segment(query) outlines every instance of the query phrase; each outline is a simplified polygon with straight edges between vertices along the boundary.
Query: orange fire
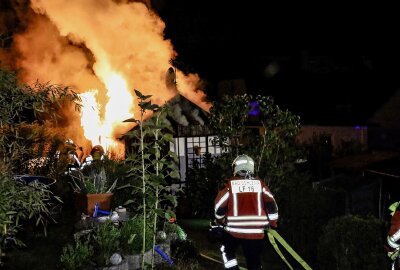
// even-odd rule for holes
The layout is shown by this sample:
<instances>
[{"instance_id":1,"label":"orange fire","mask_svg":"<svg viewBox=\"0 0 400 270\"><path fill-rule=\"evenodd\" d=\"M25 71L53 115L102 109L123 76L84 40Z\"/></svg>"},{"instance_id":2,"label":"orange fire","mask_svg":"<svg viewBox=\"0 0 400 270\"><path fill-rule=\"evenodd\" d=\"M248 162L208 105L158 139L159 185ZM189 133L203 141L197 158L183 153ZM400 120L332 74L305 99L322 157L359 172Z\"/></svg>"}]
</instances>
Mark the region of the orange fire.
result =
<instances>
[{"instance_id":1,"label":"orange fire","mask_svg":"<svg viewBox=\"0 0 400 270\"><path fill-rule=\"evenodd\" d=\"M80 116L72 115L65 133L80 145L92 145L100 144L109 151L113 151L118 156L123 155L124 149L118 138L132 128L132 124L125 123L121 121L135 116L137 101L132 90L137 89L146 95L153 95L152 102L161 105L180 93L206 111L210 105L203 101L206 95L197 89L200 80L197 74L186 75L176 69L178 88L165 87L165 77L171 61L177 55L170 41L165 39L163 35L165 24L149 7L140 2L101 0L31 0L32 14L26 31L14 37L15 42L14 53L18 55L17 66L24 71L24 79L29 82L37 80L72 86L81 95L83 107ZM84 149L87 154L89 147ZM82 131L77 130L82 125Z\"/></svg>"}]
</instances>

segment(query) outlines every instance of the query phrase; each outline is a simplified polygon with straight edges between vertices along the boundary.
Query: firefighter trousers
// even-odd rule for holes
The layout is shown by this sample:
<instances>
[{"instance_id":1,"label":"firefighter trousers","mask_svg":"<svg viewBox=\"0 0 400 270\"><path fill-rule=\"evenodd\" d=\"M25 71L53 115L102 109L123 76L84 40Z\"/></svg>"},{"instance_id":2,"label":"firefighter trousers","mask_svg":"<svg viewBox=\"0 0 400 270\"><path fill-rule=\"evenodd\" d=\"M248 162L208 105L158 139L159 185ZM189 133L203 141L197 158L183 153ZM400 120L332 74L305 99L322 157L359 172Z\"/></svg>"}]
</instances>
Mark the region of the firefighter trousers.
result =
<instances>
[{"instance_id":1,"label":"firefighter trousers","mask_svg":"<svg viewBox=\"0 0 400 270\"><path fill-rule=\"evenodd\" d=\"M221 251L225 269L234 270L238 270L239 268L238 263L236 257L236 251L240 245L246 260L247 270L258 270L262 269L261 255L265 244L263 239L244 239L236 238L232 236L228 233L226 233L221 242Z\"/></svg>"},{"instance_id":2,"label":"firefighter trousers","mask_svg":"<svg viewBox=\"0 0 400 270\"><path fill-rule=\"evenodd\" d=\"M396 258L392 264L392 270L400 270L400 256Z\"/></svg>"}]
</instances>

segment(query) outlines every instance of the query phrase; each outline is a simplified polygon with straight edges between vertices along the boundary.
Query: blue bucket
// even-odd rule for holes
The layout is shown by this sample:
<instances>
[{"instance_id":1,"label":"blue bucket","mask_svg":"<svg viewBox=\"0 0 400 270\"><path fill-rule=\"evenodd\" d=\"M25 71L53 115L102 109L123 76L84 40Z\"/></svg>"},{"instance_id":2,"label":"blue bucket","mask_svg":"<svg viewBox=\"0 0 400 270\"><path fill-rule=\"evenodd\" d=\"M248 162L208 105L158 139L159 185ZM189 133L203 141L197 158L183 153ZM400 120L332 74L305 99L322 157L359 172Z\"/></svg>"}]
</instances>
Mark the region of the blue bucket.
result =
<instances>
[{"instance_id":1,"label":"blue bucket","mask_svg":"<svg viewBox=\"0 0 400 270\"><path fill-rule=\"evenodd\" d=\"M48 186L51 186L55 184L56 180L52 178L43 176L27 175L17 175L13 177L15 180L20 182L21 183L28 185L36 181Z\"/></svg>"}]
</instances>

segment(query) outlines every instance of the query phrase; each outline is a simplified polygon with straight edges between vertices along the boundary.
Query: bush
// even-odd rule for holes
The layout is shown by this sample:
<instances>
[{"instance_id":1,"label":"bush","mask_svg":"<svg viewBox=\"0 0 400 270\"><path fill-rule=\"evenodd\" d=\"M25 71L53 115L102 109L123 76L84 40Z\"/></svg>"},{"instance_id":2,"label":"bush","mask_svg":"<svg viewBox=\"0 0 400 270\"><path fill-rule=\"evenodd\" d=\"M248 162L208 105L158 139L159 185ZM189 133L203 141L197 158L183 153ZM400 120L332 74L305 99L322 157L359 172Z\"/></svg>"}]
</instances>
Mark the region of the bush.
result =
<instances>
[{"instance_id":1,"label":"bush","mask_svg":"<svg viewBox=\"0 0 400 270\"><path fill-rule=\"evenodd\" d=\"M80 106L75 103L80 97L68 87L58 85L42 84L37 82L32 86L20 84L16 73L0 69L0 113L1 117L0 138L0 223L1 230L0 237L0 254L2 254L5 246L9 241L22 245L22 242L15 238L21 229L20 220L33 219L35 223L43 225L45 230L50 212L49 204L52 194L46 187L38 185L32 186L17 186L12 176L21 174L26 160L29 165L29 160L44 161L48 167L45 171L35 171L50 176L57 171L55 166L50 166L52 162L42 154L46 153L53 158L56 151L57 141L40 140L45 133L43 129L34 127L51 126L50 121L63 120L59 113L63 109L69 106ZM28 170L31 166L25 166ZM0 255L0 266L2 263Z\"/></svg>"},{"instance_id":2,"label":"bush","mask_svg":"<svg viewBox=\"0 0 400 270\"><path fill-rule=\"evenodd\" d=\"M143 220L140 218L135 218L127 221L122 224L120 231L120 246L123 254L140 254L142 246ZM146 237L146 241L145 250L148 250L152 248L153 232L150 227L146 232L147 233Z\"/></svg>"},{"instance_id":3,"label":"bush","mask_svg":"<svg viewBox=\"0 0 400 270\"><path fill-rule=\"evenodd\" d=\"M275 195L279 209L279 216L278 227L285 239L310 265L314 265L317 259L315 250L317 249L318 239L322 233L323 227L333 218L344 215L345 207L345 194L339 190L327 189L314 189L308 181L310 176L300 174L296 177L292 178L292 185L281 191Z\"/></svg>"},{"instance_id":4,"label":"bush","mask_svg":"<svg viewBox=\"0 0 400 270\"><path fill-rule=\"evenodd\" d=\"M88 269L88 265L90 265L90 260L93 254L93 248L87 244L80 241L76 241L75 246L69 244L63 248L63 252L60 258L62 265L65 270L69 270Z\"/></svg>"},{"instance_id":5,"label":"bush","mask_svg":"<svg viewBox=\"0 0 400 270\"><path fill-rule=\"evenodd\" d=\"M98 265L106 265L109 263L109 259L112 254L117 251L119 247L120 231L113 223L112 221L106 221L99 226L95 229L93 238L94 242L93 244L95 252L95 260Z\"/></svg>"},{"instance_id":6,"label":"bush","mask_svg":"<svg viewBox=\"0 0 400 270\"><path fill-rule=\"evenodd\" d=\"M92 230L79 232L75 236L75 246L68 245L63 248L63 252L61 256L61 260L66 269L79 269L85 260L86 267L96 266L97 267L110 265L110 258L113 253L119 253L123 255L141 254L142 240L143 221L140 217L130 219L119 225L114 224L110 219L100 224ZM146 231L146 251L152 249L153 233L150 227ZM81 249L85 256L77 254ZM66 268L71 266L73 268Z\"/></svg>"},{"instance_id":7,"label":"bush","mask_svg":"<svg viewBox=\"0 0 400 270\"><path fill-rule=\"evenodd\" d=\"M368 270L373 270L390 269L390 262L386 255L383 247L384 245L386 232L384 223L372 217L360 217L351 215L332 219L324 228L318 244L318 261L319 269L324 270L336 269L345 270L363 269Z\"/></svg>"},{"instance_id":8,"label":"bush","mask_svg":"<svg viewBox=\"0 0 400 270\"><path fill-rule=\"evenodd\" d=\"M214 202L219 190L224 184L226 179L231 178L231 166L232 160L230 156L226 154L217 157L213 157L209 154L205 154L203 160L203 168L195 159L192 165L188 170L186 177L186 186L184 189L184 198L186 199L184 202L190 211L189 216L199 218L214 219Z\"/></svg>"},{"instance_id":9,"label":"bush","mask_svg":"<svg viewBox=\"0 0 400 270\"><path fill-rule=\"evenodd\" d=\"M24 222L33 221L36 226L43 228L45 233L48 223L52 218L50 213L50 209L52 205L51 199L53 198L53 195L46 185L38 182L34 182L28 185L20 184L11 177L6 175L1 172L0 177L0 252L6 247L15 244L19 246L25 245L15 237L20 230L21 226Z\"/></svg>"}]
</instances>

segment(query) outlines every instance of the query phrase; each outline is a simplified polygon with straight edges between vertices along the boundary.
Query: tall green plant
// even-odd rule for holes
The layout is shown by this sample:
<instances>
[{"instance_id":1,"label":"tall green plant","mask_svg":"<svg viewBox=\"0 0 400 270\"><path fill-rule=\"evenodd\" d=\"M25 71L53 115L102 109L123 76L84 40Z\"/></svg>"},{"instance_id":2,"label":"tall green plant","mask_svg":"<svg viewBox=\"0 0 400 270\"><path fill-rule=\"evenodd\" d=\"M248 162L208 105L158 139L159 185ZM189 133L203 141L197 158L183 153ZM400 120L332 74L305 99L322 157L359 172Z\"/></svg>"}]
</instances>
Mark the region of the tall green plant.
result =
<instances>
[{"instance_id":1,"label":"tall green plant","mask_svg":"<svg viewBox=\"0 0 400 270\"><path fill-rule=\"evenodd\" d=\"M158 226L158 217L162 217L175 215L171 208L175 208L177 203L175 196L172 196L170 187L167 182L167 178L175 178L179 177L178 169L176 164L177 160L177 155L169 150L169 143L173 143L172 136L172 130L166 119L168 111L166 106L161 107L156 104L152 104L150 99L151 95L143 95L140 91L134 90L139 101L138 104L140 108L140 119L127 119L125 122L135 122L138 127L126 135L136 141L132 145L133 149L138 149L130 154L126 161L132 165L129 174L130 177L139 175L142 181L141 192L142 203L139 209L142 213L143 222L142 255L145 253L147 222L151 222L153 230L153 247L155 243L155 237ZM137 194L139 190L133 187L133 194ZM144 269L144 257L141 264ZM152 259L152 269L155 263ZM154 248L153 250L153 259L154 257ZM126 203L131 203L131 200Z\"/></svg>"}]
</instances>

